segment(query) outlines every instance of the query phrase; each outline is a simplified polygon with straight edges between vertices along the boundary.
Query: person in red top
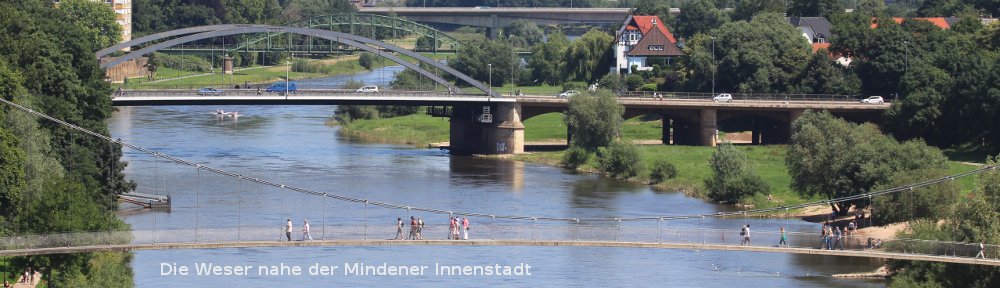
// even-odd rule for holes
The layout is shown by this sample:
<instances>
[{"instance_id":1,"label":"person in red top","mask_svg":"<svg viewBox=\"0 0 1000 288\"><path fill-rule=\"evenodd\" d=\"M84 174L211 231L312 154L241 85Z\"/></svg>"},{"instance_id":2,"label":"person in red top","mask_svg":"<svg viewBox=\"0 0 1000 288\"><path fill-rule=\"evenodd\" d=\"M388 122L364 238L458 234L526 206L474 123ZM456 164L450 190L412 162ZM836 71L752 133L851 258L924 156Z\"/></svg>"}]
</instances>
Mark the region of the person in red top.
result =
<instances>
[{"instance_id":1,"label":"person in red top","mask_svg":"<svg viewBox=\"0 0 1000 288\"><path fill-rule=\"evenodd\" d=\"M465 217L463 217L462 220L461 225L462 223L463 240L468 240L469 220Z\"/></svg>"}]
</instances>

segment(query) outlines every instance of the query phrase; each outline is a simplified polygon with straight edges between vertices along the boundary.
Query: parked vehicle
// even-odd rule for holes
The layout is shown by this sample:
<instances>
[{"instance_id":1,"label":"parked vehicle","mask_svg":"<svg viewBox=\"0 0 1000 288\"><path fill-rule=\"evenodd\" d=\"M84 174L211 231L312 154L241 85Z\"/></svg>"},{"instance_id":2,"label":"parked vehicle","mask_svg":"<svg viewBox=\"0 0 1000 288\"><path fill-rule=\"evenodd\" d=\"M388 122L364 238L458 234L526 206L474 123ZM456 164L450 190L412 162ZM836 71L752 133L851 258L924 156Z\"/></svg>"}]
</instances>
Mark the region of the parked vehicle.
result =
<instances>
[{"instance_id":1,"label":"parked vehicle","mask_svg":"<svg viewBox=\"0 0 1000 288\"><path fill-rule=\"evenodd\" d=\"M377 93L380 91L379 90L378 86L365 86L356 90L355 92L360 93Z\"/></svg>"},{"instance_id":2,"label":"parked vehicle","mask_svg":"<svg viewBox=\"0 0 1000 288\"><path fill-rule=\"evenodd\" d=\"M274 83L266 89L266 92L278 92L282 93L286 92L293 92L297 91L297 87L296 82L288 82L282 81L280 82L276 82ZM287 84L287 89L286 87Z\"/></svg>"},{"instance_id":3,"label":"parked vehicle","mask_svg":"<svg viewBox=\"0 0 1000 288\"><path fill-rule=\"evenodd\" d=\"M885 102L884 101L883 97L879 96L872 96L865 99L863 99L860 101L861 103L870 104L882 104Z\"/></svg>"},{"instance_id":4,"label":"parked vehicle","mask_svg":"<svg viewBox=\"0 0 1000 288\"><path fill-rule=\"evenodd\" d=\"M571 96L577 95L581 94L577 91L575 90L568 90L558 94L558 98L567 98Z\"/></svg>"},{"instance_id":5,"label":"parked vehicle","mask_svg":"<svg viewBox=\"0 0 1000 288\"><path fill-rule=\"evenodd\" d=\"M713 102L732 102L733 100L732 95L727 93L723 93L713 97Z\"/></svg>"},{"instance_id":6,"label":"parked vehicle","mask_svg":"<svg viewBox=\"0 0 1000 288\"><path fill-rule=\"evenodd\" d=\"M221 90L214 88L208 87L204 87L206 88L202 88L197 91L197 95L202 96L220 96L223 94Z\"/></svg>"}]
</instances>

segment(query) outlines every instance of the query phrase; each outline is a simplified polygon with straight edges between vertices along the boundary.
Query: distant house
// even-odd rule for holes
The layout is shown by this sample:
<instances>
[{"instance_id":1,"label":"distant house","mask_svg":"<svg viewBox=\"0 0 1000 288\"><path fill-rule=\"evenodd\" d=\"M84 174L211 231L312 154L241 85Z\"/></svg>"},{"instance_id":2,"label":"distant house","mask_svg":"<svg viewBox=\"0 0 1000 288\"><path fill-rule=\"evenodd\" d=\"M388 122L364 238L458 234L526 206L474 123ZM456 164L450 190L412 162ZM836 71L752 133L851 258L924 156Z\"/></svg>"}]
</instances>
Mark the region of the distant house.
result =
<instances>
[{"instance_id":1,"label":"distant house","mask_svg":"<svg viewBox=\"0 0 1000 288\"><path fill-rule=\"evenodd\" d=\"M813 52L814 52L822 48L829 48L830 44L831 30L831 24L825 17L787 17L788 22L802 32L803 37L811 44Z\"/></svg>"},{"instance_id":2,"label":"distant house","mask_svg":"<svg viewBox=\"0 0 1000 288\"><path fill-rule=\"evenodd\" d=\"M615 59L614 66L610 68L612 73L631 73L631 67L635 66L638 71L651 70L653 64L660 64L669 65L673 57L684 56L677 45L677 41L658 16L638 16L634 15L628 17L616 35Z\"/></svg>"},{"instance_id":3,"label":"distant house","mask_svg":"<svg viewBox=\"0 0 1000 288\"><path fill-rule=\"evenodd\" d=\"M949 18L940 17L922 18L906 18L894 17L892 18L896 23L900 24L907 19L912 20L916 20L927 21L943 29L950 29L951 25L958 21L958 19L953 17ZM873 18L871 26L873 29L878 27L878 19Z\"/></svg>"}]
</instances>

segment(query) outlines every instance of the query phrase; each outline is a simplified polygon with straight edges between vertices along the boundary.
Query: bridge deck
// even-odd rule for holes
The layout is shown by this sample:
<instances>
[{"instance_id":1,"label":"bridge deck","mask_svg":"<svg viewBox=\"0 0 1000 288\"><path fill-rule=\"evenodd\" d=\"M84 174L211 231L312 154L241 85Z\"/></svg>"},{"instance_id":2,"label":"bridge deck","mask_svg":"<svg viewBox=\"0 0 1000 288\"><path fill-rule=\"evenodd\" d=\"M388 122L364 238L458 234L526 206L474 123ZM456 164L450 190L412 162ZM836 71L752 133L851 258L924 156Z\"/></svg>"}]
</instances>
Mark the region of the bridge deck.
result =
<instances>
[{"instance_id":1,"label":"bridge deck","mask_svg":"<svg viewBox=\"0 0 1000 288\"><path fill-rule=\"evenodd\" d=\"M261 247L301 247L324 246L534 246L557 247L613 247L663 249L707 250L763 252L856 257L940 262L979 265L1000 266L1000 260L899 253L870 250L859 251L855 250L825 250L809 248L793 248L690 243L660 243L601 241L517 240L319 240L315 241L258 241L187 243L158 243L111 245L101 245L11 250L0 251L0 256L17 256L112 251L183 249L207 249Z\"/></svg>"}]
</instances>

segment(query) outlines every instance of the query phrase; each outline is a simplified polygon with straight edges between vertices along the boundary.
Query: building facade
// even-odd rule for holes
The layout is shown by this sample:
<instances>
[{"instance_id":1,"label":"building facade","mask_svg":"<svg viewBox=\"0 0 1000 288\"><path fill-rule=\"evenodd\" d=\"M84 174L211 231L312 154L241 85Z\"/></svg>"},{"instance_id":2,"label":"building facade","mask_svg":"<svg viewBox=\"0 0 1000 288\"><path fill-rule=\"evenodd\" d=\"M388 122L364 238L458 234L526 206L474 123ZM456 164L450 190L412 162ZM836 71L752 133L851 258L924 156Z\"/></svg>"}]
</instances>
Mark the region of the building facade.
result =
<instances>
[{"instance_id":1,"label":"building facade","mask_svg":"<svg viewBox=\"0 0 1000 288\"><path fill-rule=\"evenodd\" d=\"M614 66L610 68L612 73L625 74L634 72L633 67L638 71L651 70L653 65L659 64L664 65L669 65L672 59L683 55L676 40L658 16L640 16L634 15L628 17L616 34L615 45L615 55Z\"/></svg>"}]
</instances>

